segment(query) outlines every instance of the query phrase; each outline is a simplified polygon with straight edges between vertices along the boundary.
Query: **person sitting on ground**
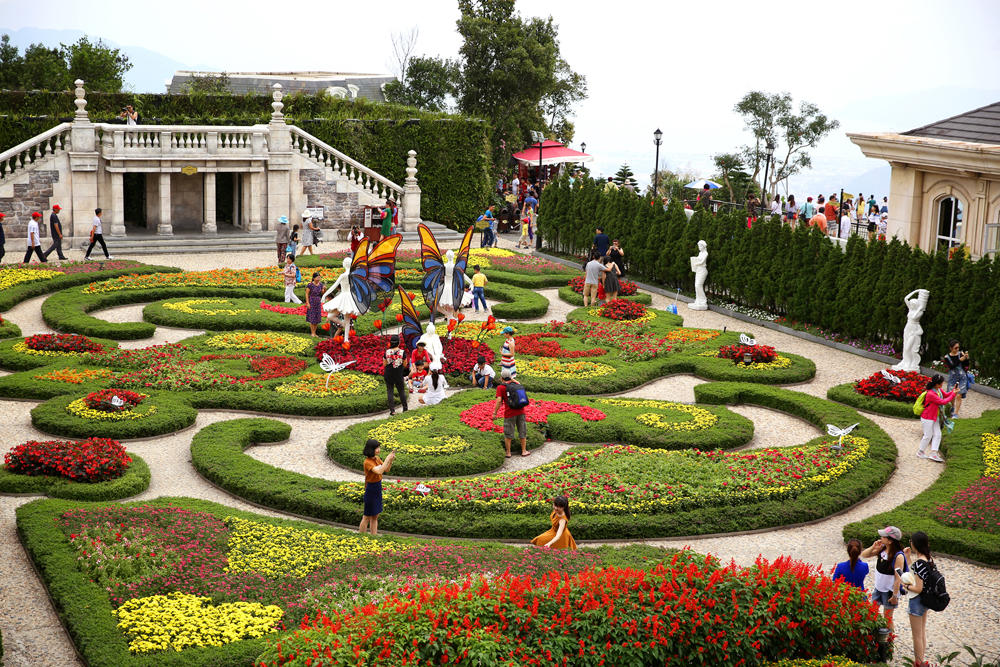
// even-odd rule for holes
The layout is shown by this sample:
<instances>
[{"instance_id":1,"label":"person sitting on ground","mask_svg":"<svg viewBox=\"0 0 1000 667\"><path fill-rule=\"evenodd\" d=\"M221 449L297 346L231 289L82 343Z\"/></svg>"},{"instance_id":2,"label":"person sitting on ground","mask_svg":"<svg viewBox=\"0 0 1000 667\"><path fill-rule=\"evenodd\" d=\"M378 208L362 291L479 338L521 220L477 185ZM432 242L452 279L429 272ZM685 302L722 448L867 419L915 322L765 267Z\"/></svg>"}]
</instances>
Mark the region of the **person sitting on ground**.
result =
<instances>
[{"instance_id":1,"label":"person sitting on ground","mask_svg":"<svg viewBox=\"0 0 1000 667\"><path fill-rule=\"evenodd\" d=\"M426 361L419 361L414 363L414 368L411 372L408 378L408 386L410 393L423 393L427 391L426 380L428 374Z\"/></svg>"},{"instance_id":2,"label":"person sitting on ground","mask_svg":"<svg viewBox=\"0 0 1000 667\"><path fill-rule=\"evenodd\" d=\"M566 496L556 496L553 500L553 508L550 515L551 529L531 540L532 544L539 547L547 547L555 549L562 549L577 550L577 545L568 528L568 523L570 516L570 510Z\"/></svg>"},{"instance_id":3,"label":"person sitting on ground","mask_svg":"<svg viewBox=\"0 0 1000 667\"><path fill-rule=\"evenodd\" d=\"M425 341L418 341L415 348L411 354L410 360L411 364L415 365L421 362L425 364L429 365L430 361L430 355L427 350Z\"/></svg>"},{"instance_id":4,"label":"person sitting on ground","mask_svg":"<svg viewBox=\"0 0 1000 667\"><path fill-rule=\"evenodd\" d=\"M857 588L864 590L864 583L869 571L869 565L863 561L859 560L860 555L862 551L862 543L857 538L853 538L847 542L847 551L849 560L836 564L832 577L833 581L842 580Z\"/></svg>"},{"instance_id":5,"label":"person sitting on ground","mask_svg":"<svg viewBox=\"0 0 1000 667\"><path fill-rule=\"evenodd\" d=\"M442 374L440 370L436 369L430 373L430 377L426 382L426 387L422 395L418 396L418 403L426 405L435 405L441 402L446 396L445 390L449 388L446 378Z\"/></svg>"},{"instance_id":6,"label":"person sitting on ground","mask_svg":"<svg viewBox=\"0 0 1000 667\"><path fill-rule=\"evenodd\" d=\"M503 432L506 458L511 458L511 441L516 432L520 440L521 450L521 456L525 457L530 455L526 443L526 420L524 407L513 408L507 403L508 391L520 385L509 369L505 367L501 373L501 384L497 385L493 414L494 421L502 403L504 414Z\"/></svg>"},{"instance_id":7,"label":"person sitting on ground","mask_svg":"<svg viewBox=\"0 0 1000 667\"><path fill-rule=\"evenodd\" d=\"M494 369L486 362L485 356L481 355L477 357L477 362L470 374L470 378L475 386L486 389L490 389L494 386L496 373Z\"/></svg>"}]
</instances>

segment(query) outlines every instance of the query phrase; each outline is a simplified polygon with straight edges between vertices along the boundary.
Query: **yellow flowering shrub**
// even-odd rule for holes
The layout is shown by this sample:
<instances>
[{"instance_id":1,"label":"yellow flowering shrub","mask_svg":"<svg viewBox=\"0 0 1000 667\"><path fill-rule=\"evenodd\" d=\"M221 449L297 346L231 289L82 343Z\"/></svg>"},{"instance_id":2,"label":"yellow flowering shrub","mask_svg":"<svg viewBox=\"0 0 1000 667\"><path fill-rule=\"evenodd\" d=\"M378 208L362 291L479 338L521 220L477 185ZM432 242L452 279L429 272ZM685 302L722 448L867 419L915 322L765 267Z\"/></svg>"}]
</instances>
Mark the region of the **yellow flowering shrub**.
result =
<instances>
[{"instance_id":1,"label":"yellow flowering shrub","mask_svg":"<svg viewBox=\"0 0 1000 667\"><path fill-rule=\"evenodd\" d=\"M231 349L276 352L291 354L301 354L312 347L313 341L307 338L290 334L269 332L228 332L215 335L207 339L203 344L207 347L217 349Z\"/></svg>"},{"instance_id":2,"label":"yellow flowering shrub","mask_svg":"<svg viewBox=\"0 0 1000 667\"><path fill-rule=\"evenodd\" d=\"M311 530L277 526L227 516L224 521L229 528L227 572L246 572L268 577L277 577L288 575L303 577L326 564L353 560L368 554L389 552L405 549L405 545L358 535L333 534Z\"/></svg>"},{"instance_id":3,"label":"yellow flowering shrub","mask_svg":"<svg viewBox=\"0 0 1000 667\"><path fill-rule=\"evenodd\" d=\"M284 613L280 607L252 602L237 602L212 605L209 597L201 597L179 592L174 592L167 595L156 595L128 600L113 612L118 619L118 628L130 637L129 648L132 653L144 653L166 650L180 651L190 647L218 646L248 638L256 638L275 631Z\"/></svg>"},{"instance_id":4,"label":"yellow flowering shrub","mask_svg":"<svg viewBox=\"0 0 1000 667\"><path fill-rule=\"evenodd\" d=\"M742 363L735 363L732 365L738 369L749 370L765 370L782 369L790 367L792 363L790 358L778 355L774 361L763 363L754 362L748 365ZM712 357L718 358L718 350L710 350L701 353L697 356Z\"/></svg>"},{"instance_id":5,"label":"yellow flowering shrub","mask_svg":"<svg viewBox=\"0 0 1000 667\"><path fill-rule=\"evenodd\" d=\"M353 395L362 394L379 386L378 381L370 376L363 374L342 371L331 375L327 386L327 374L305 373L293 381L275 387L276 392L288 395L307 397L319 397Z\"/></svg>"},{"instance_id":6,"label":"yellow flowering shrub","mask_svg":"<svg viewBox=\"0 0 1000 667\"><path fill-rule=\"evenodd\" d=\"M859 663L842 656L828 656L823 658L815 658L785 659L774 662L768 662L764 663L764 667L865 667L864 663Z\"/></svg>"},{"instance_id":7,"label":"yellow flowering shrub","mask_svg":"<svg viewBox=\"0 0 1000 667\"><path fill-rule=\"evenodd\" d=\"M92 409L87 407L84 397L73 401L67 405L66 409L68 413L87 420L116 422L142 419L155 414L157 410L155 405L150 404L137 406L136 408L112 412Z\"/></svg>"},{"instance_id":8,"label":"yellow flowering shrub","mask_svg":"<svg viewBox=\"0 0 1000 667\"><path fill-rule=\"evenodd\" d=\"M992 433L985 433L981 436L984 449L983 455L985 467L983 477L1000 477L1000 436Z\"/></svg>"},{"instance_id":9,"label":"yellow flowering shrub","mask_svg":"<svg viewBox=\"0 0 1000 667\"><path fill-rule=\"evenodd\" d=\"M572 378L584 378L605 376L615 372L614 367L604 364L586 361L562 361L552 358L538 358L518 363L518 372L528 376L553 378L557 379Z\"/></svg>"},{"instance_id":10,"label":"yellow flowering shrub","mask_svg":"<svg viewBox=\"0 0 1000 667\"><path fill-rule=\"evenodd\" d=\"M0 271L0 290L7 289L15 285L27 282L43 280L47 280L64 275L62 272L49 270L40 270L16 268L7 268Z\"/></svg>"},{"instance_id":11,"label":"yellow flowering shrub","mask_svg":"<svg viewBox=\"0 0 1000 667\"><path fill-rule=\"evenodd\" d=\"M24 341L20 341L12 346L13 351L23 354L40 356L65 357L78 356L84 353L78 352L51 350L36 350L28 347Z\"/></svg>"},{"instance_id":12,"label":"yellow flowering shrub","mask_svg":"<svg viewBox=\"0 0 1000 667\"><path fill-rule=\"evenodd\" d=\"M78 384L92 380L110 377L111 373L110 369L106 368L92 369L68 368L63 368L50 371L33 377L38 380Z\"/></svg>"},{"instance_id":13,"label":"yellow flowering shrub","mask_svg":"<svg viewBox=\"0 0 1000 667\"><path fill-rule=\"evenodd\" d=\"M416 443L399 441L396 436L405 432L429 425L432 421L432 417L428 415L418 415L384 423L368 432L367 437L378 440L384 448L404 453L433 455L438 454L449 454L464 451L470 448L471 444L460 436L439 436L431 437L427 441Z\"/></svg>"},{"instance_id":14,"label":"yellow flowering shrub","mask_svg":"<svg viewBox=\"0 0 1000 667\"><path fill-rule=\"evenodd\" d=\"M691 431L702 430L714 426L719 420L718 416L703 408L692 405L670 402L646 400L620 399L599 399L598 403L625 407L648 408L675 411L690 415L694 419L674 422L666 420L661 414L653 413L642 413L636 417L636 421L649 427L672 431Z\"/></svg>"},{"instance_id":15,"label":"yellow flowering shrub","mask_svg":"<svg viewBox=\"0 0 1000 667\"><path fill-rule=\"evenodd\" d=\"M657 318L656 312L652 308L647 308L645 314L635 319L623 320L612 320L603 316L600 308L588 308L588 314L593 317L608 321L614 321L626 324L637 324L649 322Z\"/></svg>"},{"instance_id":16,"label":"yellow flowering shrub","mask_svg":"<svg viewBox=\"0 0 1000 667\"><path fill-rule=\"evenodd\" d=\"M210 316L221 315L235 315L249 311L247 309L227 308L204 308L195 306L226 304L232 306L230 299L190 299L182 301L164 303L163 308L189 314L197 314Z\"/></svg>"}]
</instances>

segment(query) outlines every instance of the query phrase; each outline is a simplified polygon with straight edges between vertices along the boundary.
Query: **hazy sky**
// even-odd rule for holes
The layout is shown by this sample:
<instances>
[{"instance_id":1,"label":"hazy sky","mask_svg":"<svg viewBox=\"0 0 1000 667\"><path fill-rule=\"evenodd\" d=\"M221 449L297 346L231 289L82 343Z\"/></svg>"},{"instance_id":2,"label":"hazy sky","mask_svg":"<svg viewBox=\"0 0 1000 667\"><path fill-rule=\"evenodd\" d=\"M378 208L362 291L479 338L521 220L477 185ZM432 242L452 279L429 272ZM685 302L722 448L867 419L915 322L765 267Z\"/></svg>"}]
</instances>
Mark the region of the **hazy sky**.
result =
<instances>
[{"instance_id":1,"label":"hazy sky","mask_svg":"<svg viewBox=\"0 0 1000 667\"><path fill-rule=\"evenodd\" d=\"M831 190L883 162L863 159L859 150L844 137L844 131L903 130L1000 99L1000 4L999 0L787 2L589 2L558 0L549 2L517 2L521 14L552 15L558 24L562 53L571 66L588 77L589 99L578 107L576 143L586 140L596 173L611 173L626 159L643 181L653 167L652 131L658 127L665 132L660 164L710 173L710 155L731 150L748 138L731 107L747 90L784 91L816 104L843 125L815 151L816 170L791 185L802 188ZM419 27L418 53L454 57L461 41L454 28L458 13L455 0L393 0L298 2L284 8L281 2L199 0L174 0L168 4L98 0L0 0L0 28L15 29L28 27L81 30L126 45L139 45L183 62L230 70L324 70L383 72L390 70L391 34Z\"/></svg>"}]
</instances>

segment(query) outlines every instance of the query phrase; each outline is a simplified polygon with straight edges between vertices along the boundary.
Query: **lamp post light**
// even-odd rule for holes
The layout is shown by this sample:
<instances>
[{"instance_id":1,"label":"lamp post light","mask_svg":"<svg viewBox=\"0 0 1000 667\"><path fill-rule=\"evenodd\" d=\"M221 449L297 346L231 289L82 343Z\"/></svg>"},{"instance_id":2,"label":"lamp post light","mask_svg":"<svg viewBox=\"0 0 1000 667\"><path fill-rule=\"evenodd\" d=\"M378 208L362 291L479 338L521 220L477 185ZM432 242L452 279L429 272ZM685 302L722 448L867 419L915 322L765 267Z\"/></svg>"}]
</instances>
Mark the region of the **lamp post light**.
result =
<instances>
[{"instance_id":1,"label":"lamp post light","mask_svg":"<svg viewBox=\"0 0 1000 667\"><path fill-rule=\"evenodd\" d=\"M542 179L542 171L543 167L542 163L543 157L543 148L544 134L539 131L531 131L532 140L538 142L539 152L538 175L537 179L539 191L540 194Z\"/></svg>"},{"instance_id":2,"label":"lamp post light","mask_svg":"<svg viewBox=\"0 0 1000 667\"><path fill-rule=\"evenodd\" d=\"M654 166L654 176L653 199L656 200L658 187L658 174L659 150L662 143L662 132L658 127L654 133L654 143L656 147L656 156Z\"/></svg>"},{"instance_id":3,"label":"lamp post light","mask_svg":"<svg viewBox=\"0 0 1000 667\"><path fill-rule=\"evenodd\" d=\"M762 196L761 207L763 212L763 208L768 202L766 201L768 197L767 190L767 186L768 172L776 146L772 138L768 138L766 145L767 154L767 161L765 165L764 184L762 192Z\"/></svg>"}]
</instances>

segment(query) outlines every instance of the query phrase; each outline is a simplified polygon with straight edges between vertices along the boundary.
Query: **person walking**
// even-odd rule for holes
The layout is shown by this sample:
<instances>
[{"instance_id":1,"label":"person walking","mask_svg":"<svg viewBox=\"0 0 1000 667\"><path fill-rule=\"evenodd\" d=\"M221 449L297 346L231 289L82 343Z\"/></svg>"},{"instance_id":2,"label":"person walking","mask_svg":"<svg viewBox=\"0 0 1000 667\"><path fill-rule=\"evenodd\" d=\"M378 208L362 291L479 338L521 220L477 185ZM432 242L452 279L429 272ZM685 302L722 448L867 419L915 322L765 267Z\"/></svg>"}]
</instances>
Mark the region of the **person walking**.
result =
<instances>
[{"instance_id":1,"label":"person walking","mask_svg":"<svg viewBox=\"0 0 1000 667\"><path fill-rule=\"evenodd\" d=\"M278 218L278 226L275 239L276 243L279 265L282 265L288 253L286 251L290 237L290 233L288 223L288 219L285 215Z\"/></svg>"},{"instance_id":2,"label":"person walking","mask_svg":"<svg viewBox=\"0 0 1000 667\"><path fill-rule=\"evenodd\" d=\"M0 212L0 263L2 263L3 258L5 255L5 231L3 225L3 221L5 217L4 213Z\"/></svg>"},{"instance_id":3,"label":"person walking","mask_svg":"<svg viewBox=\"0 0 1000 667\"><path fill-rule=\"evenodd\" d=\"M27 248L23 259L23 263L28 264L33 253L38 255L39 261L45 263L47 261L40 247L39 222L42 218L42 214L36 211L31 214L31 218L27 227Z\"/></svg>"},{"instance_id":4,"label":"person walking","mask_svg":"<svg viewBox=\"0 0 1000 667\"><path fill-rule=\"evenodd\" d=\"M556 496L553 500L552 511L550 515L551 528L547 531L531 540L532 544L539 547L548 547L554 549L577 550L577 545L569 530L568 525L570 517L570 511L568 500L565 496Z\"/></svg>"},{"instance_id":5,"label":"person walking","mask_svg":"<svg viewBox=\"0 0 1000 667\"><path fill-rule=\"evenodd\" d=\"M317 328L321 321L323 316L322 309L322 295L325 290L325 286L321 281L321 274L318 272L314 272L309 283L306 286L306 302L308 306L306 313L306 320L310 327L312 337L317 337Z\"/></svg>"},{"instance_id":6,"label":"person walking","mask_svg":"<svg viewBox=\"0 0 1000 667\"><path fill-rule=\"evenodd\" d=\"M794 229L799 209L798 205L796 204L794 195L789 195L785 208L785 221Z\"/></svg>"},{"instance_id":7,"label":"person walking","mask_svg":"<svg viewBox=\"0 0 1000 667\"><path fill-rule=\"evenodd\" d=\"M583 289L583 297L584 307L591 305L597 306L597 300L598 286L603 280L603 273L607 271L603 264L599 261L596 252L592 252L590 259L585 266L585 273Z\"/></svg>"},{"instance_id":8,"label":"person walking","mask_svg":"<svg viewBox=\"0 0 1000 667\"><path fill-rule=\"evenodd\" d=\"M962 402L966 398L969 386L969 378L968 374L971 366L971 361L968 351L962 351L960 341L952 338L949 342L949 352L941 360L948 372L945 388L949 391L955 391L954 408L952 412L952 418L957 418Z\"/></svg>"},{"instance_id":9,"label":"person walking","mask_svg":"<svg viewBox=\"0 0 1000 667\"><path fill-rule=\"evenodd\" d=\"M490 205L486 211L482 215L477 218L477 223L481 222L485 224L482 229L481 246L483 248L491 247L494 243L493 223L495 219L494 214L495 205Z\"/></svg>"},{"instance_id":10,"label":"person walking","mask_svg":"<svg viewBox=\"0 0 1000 667\"><path fill-rule=\"evenodd\" d=\"M423 405L435 405L441 402L446 396L445 390L449 388L448 384L440 369L433 369L430 374L430 378L427 383L427 390L422 395L418 397L418 402Z\"/></svg>"},{"instance_id":11,"label":"person walking","mask_svg":"<svg viewBox=\"0 0 1000 667\"><path fill-rule=\"evenodd\" d=\"M301 239L298 248L296 252L296 256L301 256L312 252L312 248L314 241L312 219L308 211L304 211L302 215L302 224Z\"/></svg>"},{"instance_id":12,"label":"person walking","mask_svg":"<svg viewBox=\"0 0 1000 667\"><path fill-rule=\"evenodd\" d=\"M806 202L801 209L801 214L805 221L809 221L815 214L815 206L813 203L813 197L809 196Z\"/></svg>"},{"instance_id":13,"label":"person walking","mask_svg":"<svg viewBox=\"0 0 1000 667\"><path fill-rule=\"evenodd\" d=\"M780 195L776 194L770 206L770 215L773 216L780 215L781 211L781 200Z\"/></svg>"},{"instance_id":14,"label":"person walking","mask_svg":"<svg viewBox=\"0 0 1000 667\"><path fill-rule=\"evenodd\" d=\"M501 347L501 373L508 372L512 378L516 378L516 363L515 359L516 347L514 336L514 329L510 326L506 326L502 331L505 335L505 339Z\"/></svg>"},{"instance_id":15,"label":"person walking","mask_svg":"<svg viewBox=\"0 0 1000 667\"><path fill-rule=\"evenodd\" d=\"M58 259L64 261L67 259L63 253L62 244L63 235L60 221L58 215L61 208L57 203L52 208L49 221L50 229L50 236L52 240L52 246L45 251L44 256L47 259L50 254L55 250L57 254Z\"/></svg>"},{"instance_id":16,"label":"person walking","mask_svg":"<svg viewBox=\"0 0 1000 667\"><path fill-rule=\"evenodd\" d=\"M511 407L511 399L507 395L515 392L522 393L523 389L509 369L505 368L501 372L501 383L497 385L496 396L493 413L493 420L496 419L501 403L503 407L503 433L506 459L511 457L511 441L516 434L520 441L522 458L530 455L526 443L526 428L525 406L519 407Z\"/></svg>"},{"instance_id":17,"label":"person walking","mask_svg":"<svg viewBox=\"0 0 1000 667\"><path fill-rule=\"evenodd\" d=\"M924 395L924 408L921 414L921 422L923 430L923 435L917 453L918 458L926 458L943 464L944 460L940 455L939 450L942 435L940 419L942 415L940 407L949 403L955 398L955 392L942 392L942 386L945 379L939 374L935 374L928 383ZM930 454L925 454L928 443L932 446Z\"/></svg>"},{"instance_id":18,"label":"person walking","mask_svg":"<svg viewBox=\"0 0 1000 667\"><path fill-rule=\"evenodd\" d=\"M859 560L862 549L862 543L857 538L852 538L847 544L848 560L837 564L832 575L833 581L842 580L857 588L864 590L864 583L869 571L869 565L863 561Z\"/></svg>"},{"instance_id":19,"label":"person walking","mask_svg":"<svg viewBox=\"0 0 1000 667\"><path fill-rule=\"evenodd\" d=\"M295 287L300 278L299 271L294 262L295 256L290 254L286 256L286 264L283 273L285 291L284 296L284 303L292 302L300 305L302 302L294 292Z\"/></svg>"},{"instance_id":20,"label":"person walking","mask_svg":"<svg viewBox=\"0 0 1000 667\"><path fill-rule=\"evenodd\" d=\"M285 258L288 255L296 255L298 250L299 234L299 225L296 224L292 226L285 252ZM283 257L282 261L284 261Z\"/></svg>"},{"instance_id":21,"label":"person walking","mask_svg":"<svg viewBox=\"0 0 1000 667\"><path fill-rule=\"evenodd\" d=\"M620 272L616 263L610 257L605 256L602 261L605 270L604 277L604 287L606 302L616 299L620 290L620 282L618 276Z\"/></svg>"},{"instance_id":22,"label":"person walking","mask_svg":"<svg viewBox=\"0 0 1000 667\"><path fill-rule=\"evenodd\" d=\"M91 260L90 256L95 244L99 244L104 252L106 259L113 259L109 253L103 236L102 213L102 209L98 207L95 211L95 215L92 221L92 228L90 234L90 243L85 254L84 260Z\"/></svg>"},{"instance_id":23,"label":"person walking","mask_svg":"<svg viewBox=\"0 0 1000 667\"><path fill-rule=\"evenodd\" d=\"M900 529L894 526L888 526L878 531L879 538L869 547L860 553L862 558L877 557L872 601L883 607L883 614L890 632L894 632L893 614L899 602L901 580L894 570L908 571L907 561L900 542L902 535Z\"/></svg>"},{"instance_id":24,"label":"person walking","mask_svg":"<svg viewBox=\"0 0 1000 667\"><path fill-rule=\"evenodd\" d=\"M618 239L614 239L612 243L611 247L608 251L607 256L613 260L618 269L618 275L623 276L625 271L624 264L624 251L621 247Z\"/></svg>"},{"instance_id":25,"label":"person walking","mask_svg":"<svg viewBox=\"0 0 1000 667\"><path fill-rule=\"evenodd\" d=\"M611 243L610 239L607 234L605 234L602 228L598 226L592 244L592 248L598 257L604 257L607 253Z\"/></svg>"},{"instance_id":26,"label":"person walking","mask_svg":"<svg viewBox=\"0 0 1000 667\"><path fill-rule=\"evenodd\" d=\"M390 452L384 461L379 457L381 446L378 440L368 439L363 449L364 460L363 467L365 478L365 485L363 507L363 517L359 527L359 533L364 534L367 529L372 536L376 536L378 532L378 521L383 509L382 488L382 476L390 470L395 458L395 452Z\"/></svg>"},{"instance_id":27,"label":"person walking","mask_svg":"<svg viewBox=\"0 0 1000 667\"><path fill-rule=\"evenodd\" d=\"M925 660L927 648L926 625L928 608L923 603L920 595L923 591L926 583L934 568L933 560L927 534L922 531L916 531L911 535L910 546L904 549L904 554L911 561L914 575L913 584L902 584L911 595L908 604L909 618L914 649L914 667L930 667L930 663Z\"/></svg>"},{"instance_id":28,"label":"person walking","mask_svg":"<svg viewBox=\"0 0 1000 667\"><path fill-rule=\"evenodd\" d=\"M405 380L409 367L409 362L404 349L402 349L399 335L394 334L390 338L389 346L384 355L383 376L386 384L387 394L387 401L390 415L395 415L395 393L398 393L403 412L408 411L408 403Z\"/></svg>"},{"instance_id":29,"label":"person walking","mask_svg":"<svg viewBox=\"0 0 1000 667\"><path fill-rule=\"evenodd\" d=\"M473 266L474 272L472 279L473 287L472 289L474 309L477 314L479 311L479 305L481 301L484 314L490 312L485 299L485 286L489 283L488 279L482 271L479 264Z\"/></svg>"}]
</instances>

